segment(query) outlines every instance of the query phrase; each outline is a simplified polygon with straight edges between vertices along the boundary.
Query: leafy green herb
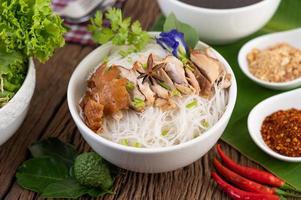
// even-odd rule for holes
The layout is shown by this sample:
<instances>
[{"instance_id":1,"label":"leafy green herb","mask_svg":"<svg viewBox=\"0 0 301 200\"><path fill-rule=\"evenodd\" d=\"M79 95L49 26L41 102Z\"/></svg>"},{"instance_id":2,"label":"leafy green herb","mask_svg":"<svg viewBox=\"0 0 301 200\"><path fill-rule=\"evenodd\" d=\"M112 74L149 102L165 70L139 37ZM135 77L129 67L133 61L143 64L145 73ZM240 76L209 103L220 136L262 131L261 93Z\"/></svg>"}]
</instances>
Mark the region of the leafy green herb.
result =
<instances>
[{"instance_id":1,"label":"leafy green herb","mask_svg":"<svg viewBox=\"0 0 301 200\"><path fill-rule=\"evenodd\" d=\"M55 138L48 138L47 140L43 140L32 144L29 148L29 149L31 153L34 158L44 157L47 156L55 158L63 162L68 166L72 166L76 157L78 156L78 154L73 146L69 144L65 144L59 140Z\"/></svg>"},{"instance_id":2,"label":"leafy green herb","mask_svg":"<svg viewBox=\"0 0 301 200\"><path fill-rule=\"evenodd\" d=\"M139 51L143 49L149 41L150 37L148 33L142 30L141 25L138 21L132 22L130 18L123 18L121 9L111 8L105 13L105 17L110 21L111 27L103 27L103 20L104 14L98 11L95 16L91 21L91 24L88 29L92 32L92 36L95 41L101 44L111 41L115 45L128 45L129 47L127 51L121 51L120 54L124 57L131 53Z\"/></svg>"},{"instance_id":3,"label":"leafy green herb","mask_svg":"<svg viewBox=\"0 0 301 200\"><path fill-rule=\"evenodd\" d=\"M21 86L26 76L29 57L34 57L43 62L49 59L55 49L64 45L64 41L63 34L65 30L62 25L62 21L59 16L54 14L50 6L50 0L1 0L0 3L0 108L6 104L11 99Z\"/></svg>"},{"instance_id":4,"label":"leafy green herb","mask_svg":"<svg viewBox=\"0 0 301 200\"><path fill-rule=\"evenodd\" d=\"M18 184L27 189L40 193L42 193L46 187L50 184L60 181L64 180L64 179L68 178L68 170L67 166L63 163L55 159L47 157L40 157L42 158L37 158L31 159L26 161L19 167L16 175Z\"/></svg>"},{"instance_id":5,"label":"leafy green herb","mask_svg":"<svg viewBox=\"0 0 301 200\"><path fill-rule=\"evenodd\" d=\"M193 49L196 45L199 39L199 37L198 33L194 28L187 24L179 21L173 13L171 13L166 19L164 24L163 27L164 32L167 32L173 29L177 29L177 31L182 32L184 35L185 40L188 46Z\"/></svg>"},{"instance_id":6,"label":"leafy green herb","mask_svg":"<svg viewBox=\"0 0 301 200\"><path fill-rule=\"evenodd\" d=\"M3 106L11 99L21 86L25 78L27 70L27 61L25 57L18 51L11 51L10 53L6 52L5 47L0 45L0 108Z\"/></svg>"},{"instance_id":7,"label":"leafy green herb","mask_svg":"<svg viewBox=\"0 0 301 200\"><path fill-rule=\"evenodd\" d=\"M139 108L144 108L145 107L145 103L144 100L141 99L137 97L135 97L132 103L136 108L141 109Z\"/></svg>"},{"instance_id":8,"label":"leafy green herb","mask_svg":"<svg viewBox=\"0 0 301 200\"><path fill-rule=\"evenodd\" d=\"M193 101L187 104L186 107L186 108L190 109L196 106L197 106L197 102L198 101L194 100Z\"/></svg>"},{"instance_id":9,"label":"leafy green herb","mask_svg":"<svg viewBox=\"0 0 301 200\"><path fill-rule=\"evenodd\" d=\"M128 81L126 85L127 90L133 90L135 88L135 84L133 82L129 81Z\"/></svg>"},{"instance_id":10,"label":"leafy green herb","mask_svg":"<svg viewBox=\"0 0 301 200\"><path fill-rule=\"evenodd\" d=\"M40 193L42 197L53 198L79 198L80 196L87 195L94 197L100 196L106 194L112 194L111 188L113 181L111 177L115 175L116 173L115 167L104 161L100 156L93 152L78 155L73 146L69 144L64 144L59 140L54 138L51 138L35 143L29 148L33 158L24 162L18 169L16 175L18 184L24 188ZM93 179L99 183L98 187L93 187L88 184L84 185L79 182L75 175L78 174L79 164L77 165L76 171L74 162L78 159L82 161L78 162L84 166L92 166L83 169L86 175L89 174L87 181L88 180ZM80 159L91 153L93 158L87 162ZM95 169L97 169L97 173L95 175Z\"/></svg>"},{"instance_id":11,"label":"leafy green herb","mask_svg":"<svg viewBox=\"0 0 301 200\"><path fill-rule=\"evenodd\" d=\"M50 0L34 0L29 1L19 0L1 0L0 13L0 44L4 44L7 52L19 51L28 57L34 57L43 62L49 59L55 49L64 45L64 41L63 34L66 32L62 25L62 21L60 17L54 14L50 6Z\"/></svg>"}]
</instances>

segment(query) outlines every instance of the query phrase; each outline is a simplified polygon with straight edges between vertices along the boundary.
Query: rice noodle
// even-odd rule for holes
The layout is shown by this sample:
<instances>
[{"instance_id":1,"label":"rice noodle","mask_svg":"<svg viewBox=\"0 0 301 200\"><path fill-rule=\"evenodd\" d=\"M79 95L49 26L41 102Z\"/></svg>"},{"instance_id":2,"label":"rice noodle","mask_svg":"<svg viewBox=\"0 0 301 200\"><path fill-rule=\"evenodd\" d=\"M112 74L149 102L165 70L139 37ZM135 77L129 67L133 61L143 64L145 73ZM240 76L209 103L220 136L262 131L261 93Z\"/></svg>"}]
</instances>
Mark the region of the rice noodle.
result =
<instances>
[{"instance_id":1,"label":"rice noodle","mask_svg":"<svg viewBox=\"0 0 301 200\"><path fill-rule=\"evenodd\" d=\"M227 105L228 95L227 90L222 89L215 85L215 94L212 98L208 99L203 98L197 95L184 96L180 98L176 99L177 108L172 110L164 111L156 107L148 107L144 112L140 113L130 110L123 112L124 116L121 120L116 120L108 117L104 119L102 136L116 143L122 143L123 140L130 146L134 146L137 144L147 148L166 147L186 142L201 135L216 123L225 111ZM196 104L189 108L187 107L192 101Z\"/></svg>"}]
</instances>

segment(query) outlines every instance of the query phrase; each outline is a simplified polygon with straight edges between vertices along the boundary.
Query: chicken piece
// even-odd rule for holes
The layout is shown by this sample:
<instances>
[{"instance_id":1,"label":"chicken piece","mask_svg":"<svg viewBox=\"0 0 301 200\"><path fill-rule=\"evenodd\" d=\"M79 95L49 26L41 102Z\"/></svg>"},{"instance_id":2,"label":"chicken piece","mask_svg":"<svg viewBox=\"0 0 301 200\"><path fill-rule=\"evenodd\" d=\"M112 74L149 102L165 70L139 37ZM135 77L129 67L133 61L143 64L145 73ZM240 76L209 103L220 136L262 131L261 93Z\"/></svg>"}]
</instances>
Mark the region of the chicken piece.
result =
<instances>
[{"instance_id":1,"label":"chicken piece","mask_svg":"<svg viewBox=\"0 0 301 200\"><path fill-rule=\"evenodd\" d=\"M158 97L166 99L169 98L169 94L168 90L167 90L158 84L159 83L154 82L154 85L151 85L151 89L156 93Z\"/></svg>"},{"instance_id":2,"label":"chicken piece","mask_svg":"<svg viewBox=\"0 0 301 200\"><path fill-rule=\"evenodd\" d=\"M104 66L100 66L95 72L92 76L90 80L91 83L88 85L92 86L91 91L95 100L103 105L104 105L104 115L111 115L119 111L124 109L128 109L129 105L129 95L127 91L126 86L128 80L120 77L120 70L115 66L108 68Z\"/></svg>"},{"instance_id":3,"label":"chicken piece","mask_svg":"<svg viewBox=\"0 0 301 200\"><path fill-rule=\"evenodd\" d=\"M197 67L194 67L194 71L193 72L197 81L198 81L200 89L200 93L199 94L204 97L210 97L212 95L213 91L213 83L212 83L201 73Z\"/></svg>"},{"instance_id":4,"label":"chicken piece","mask_svg":"<svg viewBox=\"0 0 301 200\"><path fill-rule=\"evenodd\" d=\"M188 95L197 93L196 92L196 91L193 87L188 84L187 85L181 84L179 84L175 83L175 85L177 89L178 90L183 94Z\"/></svg>"},{"instance_id":5,"label":"chicken piece","mask_svg":"<svg viewBox=\"0 0 301 200\"><path fill-rule=\"evenodd\" d=\"M123 118L123 114L122 111L118 111L112 115L112 118L118 121L122 119Z\"/></svg>"},{"instance_id":6,"label":"chicken piece","mask_svg":"<svg viewBox=\"0 0 301 200\"><path fill-rule=\"evenodd\" d=\"M190 58L191 60L198 68L208 79L211 83L214 83L220 76L223 72L224 70L222 64L217 60L213 58L208 56L207 54L198 50L193 50L190 55Z\"/></svg>"},{"instance_id":7,"label":"chicken piece","mask_svg":"<svg viewBox=\"0 0 301 200\"><path fill-rule=\"evenodd\" d=\"M231 85L231 81L232 77L231 74L228 73L226 74L222 77L220 82L219 84L221 88L225 88L225 89L230 87Z\"/></svg>"},{"instance_id":8,"label":"chicken piece","mask_svg":"<svg viewBox=\"0 0 301 200\"><path fill-rule=\"evenodd\" d=\"M161 67L158 71L157 69L156 76L157 78L161 80L169 87L170 87L170 90L174 90L175 88L175 86L173 82L167 74Z\"/></svg>"},{"instance_id":9,"label":"chicken piece","mask_svg":"<svg viewBox=\"0 0 301 200\"><path fill-rule=\"evenodd\" d=\"M142 79L138 79L138 81L137 81L139 89L144 96L145 96L147 106L148 105L153 105L153 104L155 100L155 93L151 90L150 86L151 85L147 82L142 83Z\"/></svg>"},{"instance_id":10,"label":"chicken piece","mask_svg":"<svg viewBox=\"0 0 301 200\"><path fill-rule=\"evenodd\" d=\"M155 106L158 107L163 110L168 110L176 108L176 106L175 102L171 99L167 99L157 98L155 102Z\"/></svg>"},{"instance_id":11,"label":"chicken piece","mask_svg":"<svg viewBox=\"0 0 301 200\"><path fill-rule=\"evenodd\" d=\"M201 88L200 90L200 86L194 74L190 69L186 68L185 67L185 71L187 75L187 79L191 86L194 87L196 94L200 94ZM196 68L195 70L197 70Z\"/></svg>"},{"instance_id":12,"label":"chicken piece","mask_svg":"<svg viewBox=\"0 0 301 200\"><path fill-rule=\"evenodd\" d=\"M86 102L85 103L83 106L83 113L84 113L87 125L94 131L97 133L101 132L102 128L102 124L103 116L104 105L101 104L97 102L91 98L85 99Z\"/></svg>"},{"instance_id":13,"label":"chicken piece","mask_svg":"<svg viewBox=\"0 0 301 200\"><path fill-rule=\"evenodd\" d=\"M145 97L140 91L138 87L138 82L137 84L138 79L137 78L138 74L136 74L134 70L130 70L126 69L121 66L119 66L119 69L121 73L121 76L128 79L133 85L134 86L130 89L127 88L129 93L131 102L130 104L131 108L139 112L143 111L144 109L144 107L136 107L133 103L134 99L137 98L142 100L145 101Z\"/></svg>"},{"instance_id":14,"label":"chicken piece","mask_svg":"<svg viewBox=\"0 0 301 200\"><path fill-rule=\"evenodd\" d=\"M188 83L185 76L185 71L183 65L183 64L180 60L173 56L170 55L161 61L167 64L166 65L164 68L164 69L168 75L175 83L180 84L188 84Z\"/></svg>"}]
</instances>

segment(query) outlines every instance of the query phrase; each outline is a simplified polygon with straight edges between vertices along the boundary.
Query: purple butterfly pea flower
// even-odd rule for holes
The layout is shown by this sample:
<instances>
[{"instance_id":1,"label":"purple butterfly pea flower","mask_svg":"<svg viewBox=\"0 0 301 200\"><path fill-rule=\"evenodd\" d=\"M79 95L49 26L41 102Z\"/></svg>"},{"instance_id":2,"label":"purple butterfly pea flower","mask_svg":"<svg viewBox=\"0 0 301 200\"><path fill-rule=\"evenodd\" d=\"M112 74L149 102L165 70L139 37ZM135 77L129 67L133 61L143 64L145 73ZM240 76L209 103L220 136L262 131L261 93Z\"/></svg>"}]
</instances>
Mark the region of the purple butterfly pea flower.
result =
<instances>
[{"instance_id":1,"label":"purple butterfly pea flower","mask_svg":"<svg viewBox=\"0 0 301 200\"><path fill-rule=\"evenodd\" d=\"M188 54L188 49L187 45L184 40L184 34L180 32L179 32L175 29L170 30L172 31L166 32L161 32L158 38L156 38L158 44L159 44L165 49L166 49L172 53L173 55L182 60L183 59L187 58Z\"/></svg>"}]
</instances>

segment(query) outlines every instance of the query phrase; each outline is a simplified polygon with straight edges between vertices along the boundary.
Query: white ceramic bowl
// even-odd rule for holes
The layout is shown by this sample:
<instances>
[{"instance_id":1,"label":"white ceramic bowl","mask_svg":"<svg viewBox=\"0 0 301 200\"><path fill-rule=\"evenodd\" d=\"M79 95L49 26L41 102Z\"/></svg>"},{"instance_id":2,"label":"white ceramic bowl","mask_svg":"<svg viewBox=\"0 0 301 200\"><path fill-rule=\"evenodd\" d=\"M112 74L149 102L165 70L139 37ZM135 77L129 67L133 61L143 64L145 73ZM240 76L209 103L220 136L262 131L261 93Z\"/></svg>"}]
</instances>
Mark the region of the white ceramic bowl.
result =
<instances>
[{"instance_id":1,"label":"white ceramic bowl","mask_svg":"<svg viewBox=\"0 0 301 200\"><path fill-rule=\"evenodd\" d=\"M27 74L25 79L21 87L11 100L7 103L4 107L0 108L0 146L4 143L15 133L22 123L27 113L32 96L34 92L36 77L34 64L32 59L30 59L29 62L29 66Z\"/></svg>"},{"instance_id":2,"label":"white ceramic bowl","mask_svg":"<svg viewBox=\"0 0 301 200\"><path fill-rule=\"evenodd\" d=\"M72 76L69 83L67 96L69 109L74 120L80 132L86 141L93 149L95 151L108 161L122 168L138 172L154 173L170 171L186 166L197 160L209 151L221 136L231 116L236 99L237 87L235 78L230 66L224 58L214 50L213 51L221 62L225 65L226 69L233 76L232 85L229 91L229 102L226 111L218 122L209 130L201 136L182 144L170 147L148 149L146 148L140 148L130 147L114 143L96 134L85 125L79 114L79 101L85 92L87 79L89 75L102 61L109 52L112 47L110 43L103 45L92 52L85 58L81 62L77 67ZM198 46L200 48L208 47L207 45L199 41Z\"/></svg>"},{"instance_id":3,"label":"white ceramic bowl","mask_svg":"<svg viewBox=\"0 0 301 200\"><path fill-rule=\"evenodd\" d=\"M297 89L292 91L283 93L269 98L261 102L254 107L250 113L248 117L248 128L250 135L253 140L257 145L259 147L265 152L273 157L284 161L293 162L301 162L301 157L290 157L282 155L274 151L267 146L264 141L261 134L261 127L263 122L266 117L279 110L285 110L293 108L301 109L300 98L301 100L301 89Z\"/></svg>"},{"instance_id":4,"label":"white ceramic bowl","mask_svg":"<svg viewBox=\"0 0 301 200\"><path fill-rule=\"evenodd\" d=\"M252 49L256 48L261 49L265 49L274 45L285 42L301 50L301 38L300 40L301 28L293 30L288 31L269 34L258 37L251 40L244 45L240 50L238 57L238 62L241 69L246 76L256 83L262 86L270 89L279 90L287 90L295 88L301 86L301 77L291 81L278 83L274 82L270 82L262 80L254 76L249 70L247 58L247 54L252 51Z\"/></svg>"},{"instance_id":5,"label":"white ceramic bowl","mask_svg":"<svg viewBox=\"0 0 301 200\"><path fill-rule=\"evenodd\" d=\"M167 15L172 12L175 14L178 19L196 28L199 33L200 39L211 44L223 44L230 43L239 39L247 36L255 32L264 26L271 18L279 6L280 0L263 0L263 1L249 6L231 9L212 9L196 7L179 1L180 0L157 0L164 15Z\"/></svg>"}]
</instances>

